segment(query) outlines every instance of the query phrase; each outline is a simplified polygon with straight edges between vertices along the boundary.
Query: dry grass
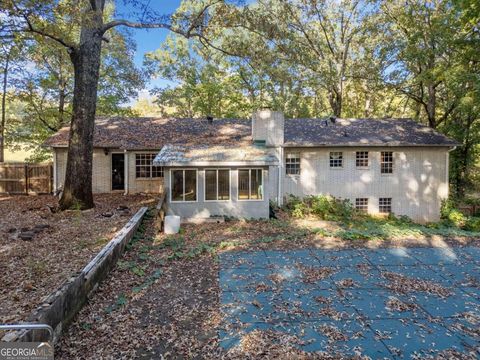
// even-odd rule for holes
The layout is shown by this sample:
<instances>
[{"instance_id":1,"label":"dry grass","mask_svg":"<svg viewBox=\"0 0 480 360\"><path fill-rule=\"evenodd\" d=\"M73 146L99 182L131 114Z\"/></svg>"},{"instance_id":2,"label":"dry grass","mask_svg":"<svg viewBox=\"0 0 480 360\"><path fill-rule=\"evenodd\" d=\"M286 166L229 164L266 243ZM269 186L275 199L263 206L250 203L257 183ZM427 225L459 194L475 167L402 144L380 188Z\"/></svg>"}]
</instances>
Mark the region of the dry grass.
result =
<instances>
[{"instance_id":1,"label":"dry grass","mask_svg":"<svg viewBox=\"0 0 480 360\"><path fill-rule=\"evenodd\" d=\"M20 196L0 197L0 274L1 279L0 300L0 323L9 323L24 320L41 301L70 276L84 267L88 262L113 236L129 219L131 215L122 215L114 211L120 205L128 206L132 215L144 204L153 201L151 196L127 196L112 194L95 196L96 209L87 211L77 211L55 212L50 211L49 206L55 209L58 200L52 196ZM17 237L22 228L32 228L36 225L48 225L49 227L35 235L33 239L27 242ZM101 216L107 212L114 212L112 217Z\"/></svg>"}]
</instances>

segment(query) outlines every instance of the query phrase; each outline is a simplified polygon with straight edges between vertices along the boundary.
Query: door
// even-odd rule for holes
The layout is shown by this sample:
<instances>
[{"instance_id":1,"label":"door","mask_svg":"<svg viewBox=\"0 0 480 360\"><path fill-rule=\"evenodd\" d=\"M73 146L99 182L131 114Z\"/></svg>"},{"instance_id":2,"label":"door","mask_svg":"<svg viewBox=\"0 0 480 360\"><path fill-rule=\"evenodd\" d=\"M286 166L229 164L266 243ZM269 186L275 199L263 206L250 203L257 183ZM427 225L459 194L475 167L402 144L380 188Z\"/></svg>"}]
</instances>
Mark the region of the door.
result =
<instances>
[{"instance_id":1,"label":"door","mask_svg":"<svg viewBox=\"0 0 480 360\"><path fill-rule=\"evenodd\" d=\"M124 154L112 154L112 190L124 190L125 184L125 158Z\"/></svg>"}]
</instances>

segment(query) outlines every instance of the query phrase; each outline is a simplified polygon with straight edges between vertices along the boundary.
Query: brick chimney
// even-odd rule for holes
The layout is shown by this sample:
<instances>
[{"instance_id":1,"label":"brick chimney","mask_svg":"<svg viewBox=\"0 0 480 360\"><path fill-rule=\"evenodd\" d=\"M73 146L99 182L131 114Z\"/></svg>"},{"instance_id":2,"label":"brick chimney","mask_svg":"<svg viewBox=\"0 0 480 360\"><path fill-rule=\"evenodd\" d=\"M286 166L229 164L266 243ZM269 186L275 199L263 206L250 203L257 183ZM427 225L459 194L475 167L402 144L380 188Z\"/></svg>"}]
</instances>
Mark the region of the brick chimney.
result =
<instances>
[{"instance_id":1,"label":"brick chimney","mask_svg":"<svg viewBox=\"0 0 480 360\"><path fill-rule=\"evenodd\" d=\"M269 109L263 109L255 112L252 117L252 135L253 141L265 141L266 147L277 147L283 145L284 141L284 116L282 112L278 111L273 111Z\"/></svg>"}]
</instances>

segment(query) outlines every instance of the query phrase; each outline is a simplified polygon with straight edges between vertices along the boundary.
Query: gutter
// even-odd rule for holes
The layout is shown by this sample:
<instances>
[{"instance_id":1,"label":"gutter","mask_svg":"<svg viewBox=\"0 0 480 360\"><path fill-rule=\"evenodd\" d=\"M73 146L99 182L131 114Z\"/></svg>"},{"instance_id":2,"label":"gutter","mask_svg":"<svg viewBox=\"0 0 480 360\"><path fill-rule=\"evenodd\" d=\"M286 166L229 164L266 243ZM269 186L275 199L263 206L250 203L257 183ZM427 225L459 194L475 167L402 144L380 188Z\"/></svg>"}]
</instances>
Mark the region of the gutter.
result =
<instances>
[{"instance_id":1,"label":"gutter","mask_svg":"<svg viewBox=\"0 0 480 360\"><path fill-rule=\"evenodd\" d=\"M129 192L129 155L126 149L124 151L124 161L125 161L124 165L125 183L125 188L124 195L127 195Z\"/></svg>"},{"instance_id":2,"label":"gutter","mask_svg":"<svg viewBox=\"0 0 480 360\"><path fill-rule=\"evenodd\" d=\"M55 195L58 189L58 178L57 173L58 173L57 169L58 163L57 156L57 152L54 148L53 155L53 194Z\"/></svg>"},{"instance_id":3,"label":"gutter","mask_svg":"<svg viewBox=\"0 0 480 360\"><path fill-rule=\"evenodd\" d=\"M283 173L282 168L283 170L283 164L284 158L283 153L284 155L284 150L282 146L280 146L279 149L279 158L280 160L278 166L277 165L278 171L278 190L277 203L279 207L283 205L282 188L283 176L282 178Z\"/></svg>"}]
</instances>

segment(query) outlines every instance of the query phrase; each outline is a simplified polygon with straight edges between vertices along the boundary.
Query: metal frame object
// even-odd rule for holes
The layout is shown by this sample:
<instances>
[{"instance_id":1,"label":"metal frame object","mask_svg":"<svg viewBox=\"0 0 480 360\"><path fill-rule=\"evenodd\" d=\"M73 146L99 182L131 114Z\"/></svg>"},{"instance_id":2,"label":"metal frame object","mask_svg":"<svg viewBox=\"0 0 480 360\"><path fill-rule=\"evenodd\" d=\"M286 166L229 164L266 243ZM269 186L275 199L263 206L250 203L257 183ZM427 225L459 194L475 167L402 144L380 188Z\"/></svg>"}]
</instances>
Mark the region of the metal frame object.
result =
<instances>
[{"instance_id":1,"label":"metal frame object","mask_svg":"<svg viewBox=\"0 0 480 360\"><path fill-rule=\"evenodd\" d=\"M0 325L0 331L19 330L47 330L49 333L50 338L50 342L53 343L54 334L53 329L50 325L44 324L6 324L4 325Z\"/></svg>"}]
</instances>

